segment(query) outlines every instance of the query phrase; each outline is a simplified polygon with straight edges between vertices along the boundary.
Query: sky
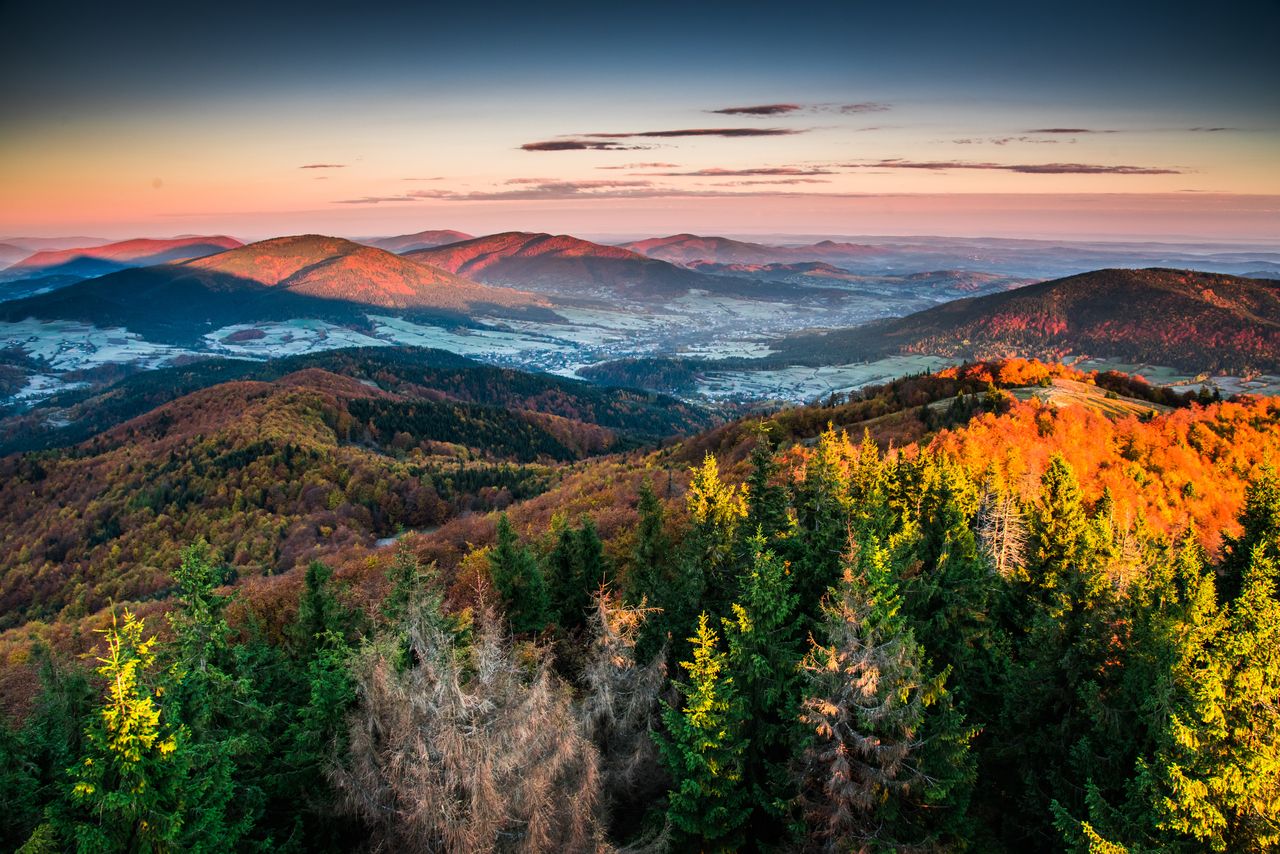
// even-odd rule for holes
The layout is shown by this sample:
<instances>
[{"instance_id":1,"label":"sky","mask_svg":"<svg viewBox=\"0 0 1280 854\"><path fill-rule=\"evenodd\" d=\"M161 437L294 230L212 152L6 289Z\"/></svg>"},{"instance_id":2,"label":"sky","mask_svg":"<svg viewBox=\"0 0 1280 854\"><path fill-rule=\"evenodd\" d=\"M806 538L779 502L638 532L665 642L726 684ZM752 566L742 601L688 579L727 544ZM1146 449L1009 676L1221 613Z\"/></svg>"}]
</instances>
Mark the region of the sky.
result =
<instances>
[{"instance_id":1,"label":"sky","mask_svg":"<svg viewBox=\"0 0 1280 854\"><path fill-rule=\"evenodd\" d=\"M1280 28L1280 0L1212 4L1175 2L897 3L466 4L230 3L6 4L0 56L0 235L129 237L218 232L249 239L304 231L363 237L448 227L476 233L515 229L623 237L691 231L731 234L901 234L1280 241L1280 57L1269 43Z\"/></svg>"}]
</instances>

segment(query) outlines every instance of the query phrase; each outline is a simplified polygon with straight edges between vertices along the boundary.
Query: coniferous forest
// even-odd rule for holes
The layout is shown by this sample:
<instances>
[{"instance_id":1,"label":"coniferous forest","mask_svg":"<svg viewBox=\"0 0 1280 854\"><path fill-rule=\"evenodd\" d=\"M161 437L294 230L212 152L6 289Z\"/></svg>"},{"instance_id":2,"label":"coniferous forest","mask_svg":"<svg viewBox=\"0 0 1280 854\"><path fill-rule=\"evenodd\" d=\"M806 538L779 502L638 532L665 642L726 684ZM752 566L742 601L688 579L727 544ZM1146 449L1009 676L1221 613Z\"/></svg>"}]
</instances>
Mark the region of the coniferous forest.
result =
<instances>
[{"instance_id":1,"label":"coniferous forest","mask_svg":"<svg viewBox=\"0 0 1280 854\"><path fill-rule=\"evenodd\" d=\"M250 571L253 558L198 534L169 563L158 594L11 630L4 638L7 721L0 731L0 846L19 851L955 851L1268 851L1280 847L1280 479L1273 462L1280 407L1261 398L1164 397L1132 380L1018 361L969 366L805 408L737 421L674 444L562 464L555 482L497 512L485 506L379 550L343 548L279 574ZM1090 405L1057 406L1034 395L1049 388L1091 389ZM305 473L334 465L329 457L302 455L288 464ZM269 478L250 453L224 467ZM362 402L359 420L375 424L390 410ZM424 427L407 414L393 425L418 439ZM157 514L177 513L172 499L156 498ZM1137 414L1107 409L1122 402L1148 407Z\"/></svg>"}]
</instances>

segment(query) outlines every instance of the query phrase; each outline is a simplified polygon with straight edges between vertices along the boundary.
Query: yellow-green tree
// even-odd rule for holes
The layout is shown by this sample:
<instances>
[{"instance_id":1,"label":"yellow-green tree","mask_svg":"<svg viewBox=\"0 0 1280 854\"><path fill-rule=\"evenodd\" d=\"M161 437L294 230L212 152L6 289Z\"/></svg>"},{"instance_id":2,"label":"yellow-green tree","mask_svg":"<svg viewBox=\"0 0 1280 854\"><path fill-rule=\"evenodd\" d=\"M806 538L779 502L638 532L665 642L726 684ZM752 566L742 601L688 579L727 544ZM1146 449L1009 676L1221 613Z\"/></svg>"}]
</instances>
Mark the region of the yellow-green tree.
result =
<instances>
[{"instance_id":1,"label":"yellow-green tree","mask_svg":"<svg viewBox=\"0 0 1280 854\"><path fill-rule=\"evenodd\" d=\"M86 731L87 753L72 770L71 818L62 835L80 851L163 851L178 848L184 821L183 785L188 772L183 746L185 732L166 718L157 700L164 688L152 686L156 658L154 637L144 637L144 622L126 609L122 621L115 620L105 634L106 651L97 670L106 682L105 703Z\"/></svg>"},{"instance_id":2,"label":"yellow-green tree","mask_svg":"<svg viewBox=\"0 0 1280 854\"><path fill-rule=\"evenodd\" d=\"M705 612L700 615L692 642L692 661L680 662L688 675L688 683L677 685L685 701L682 710L668 706L663 713L668 733L659 743L672 780L667 816L680 850L737 851L744 843L744 825L752 809L743 778L743 756L746 745L734 713L738 710L733 679L728 673L727 655L717 649L719 639Z\"/></svg>"}]
</instances>

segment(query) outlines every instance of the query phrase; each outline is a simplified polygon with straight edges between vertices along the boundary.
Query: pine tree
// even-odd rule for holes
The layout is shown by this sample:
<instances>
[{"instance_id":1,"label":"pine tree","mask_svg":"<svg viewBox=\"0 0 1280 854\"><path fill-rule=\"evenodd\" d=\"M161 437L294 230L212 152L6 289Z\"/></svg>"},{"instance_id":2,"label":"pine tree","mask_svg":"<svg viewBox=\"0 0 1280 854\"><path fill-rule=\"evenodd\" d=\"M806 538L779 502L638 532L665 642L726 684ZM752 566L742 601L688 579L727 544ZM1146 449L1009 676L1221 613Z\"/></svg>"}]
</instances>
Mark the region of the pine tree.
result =
<instances>
[{"instance_id":1,"label":"pine tree","mask_svg":"<svg viewBox=\"0 0 1280 854\"><path fill-rule=\"evenodd\" d=\"M201 538L184 550L180 566L174 571L179 607L168 615L174 634L167 703L171 715L182 722L187 730L186 755L191 769L184 797L192 809L187 831L233 846L254 824L261 812L263 799L259 773L248 767L260 760L261 735L270 714L256 695L254 675L237 667L230 644L231 629L224 612L232 597L216 593L223 577L222 569L211 559L208 544Z\"/></svg>"},{"instance_id":2,"label":"pine tree","mask_svg":"<svg viewBox=\"0 0 1280 854\"><path fill-rule=\"evenodd\" d=\"M973 763L967 748L974 731L963 723L945 688L945 673L929 675L922 652L899 613L899 599L884 550L871 539L847 559L844 579L826 606L828 644L814 643L802 666L809 675L803 718L814 734L803 756L802 797L810 845L830 851L953 847L964 838L964 820L973 779Z\"/></svg>"},{"instance_id":3,"label":"pine tree","mask_svg":"<svg viewBox=\"0 0 1280 854\"><path fill-rule=\"evenodd\" d=\"M1239 536L1226 538L1219 585L1222 601L1227 602L1233 600L1243 586L1243 578L1256 546L1262 546L1267 557L1280 561L1280 475L1272 465L1266 464L1250 482L1246 490L1245 506L1240 515L1241 532Z\"/></svg>"},{"instance_id":4,"label":"pine tree","mask_svg":"<svg viewBox=\"0 0 1280 854\"><path fill-rule=\"evenodd\" d=\"M623 837L634 831L643 817L633 805L654 802L669 785L652 733L657 729L661 710L659 695L667 681L664 657L656 656L647 662L637 656L637 643L642 625L653 612L625 605L615 594L603 589L595 594L595 609L592 616L593 639L582 677L585 688L580 715L584 732L600 754L602 808Z\"/></svg>"},{"instance_id":5,"label":"pine tree","mask_svg":"<svg viewBox=\"0 0 1280 854\"><path fill-rule=\"evenodd\" d=\"M1004 707L999 721L993 722L992 743L1006 769L998 777L1022 803L1019 844L1042 844L1056 838L1053 804L1075 816L1085 811L1084 794L1089 780L1107 789L1129 769L1117 766L1113 757L1101 755L1095 742L1094 722L1102 711L1113 704L1122 679L1123 668L1107 664L1119 654L1118 632L1123 612L1122 601L1107 575L1104 555L1097 547L1096 526L1086 513L1079 485L1068 462L1055 454L1041 479L1041 494L1030 513L1031 544L1026 571L1009 587L1013 660L1003 687Z\"/></svg>"},{"instance_id":6,"label":"pine tree","mask_svg":"<svg viewBox=\"0 0 1280 854\"><path fill-rule=\"evenodd\" d=\"M572 631L579 629L586 625L591 607L593 593L610 580L610 574L601 542L593 521L586 517L577 531L562 523L557 526L555 544L547 556L545 563L551 605L561 628Z\"/></svg>"},{"instance_id":7,"label":"pine tree","mask_svg":"<svg viewBox=\"0 0 1280 854\"><path fill-rule=\"evenodd\" d=\"M184 834L189 767L184 729L165 718L157 701L155 637L144 637L144 623L126 610L122 622L113 617L112 627L104 631L106 650L97 672L106 680L106 702L86 730L87 752L72 771L71 806L58 835L81 851L152 851L182 848L189 840ZM211 839L197 845L200 850L213 850L223 841Z\"/></svg>"},{"instance_id":8,"label":"pine tree","mask_svg":"<svg viewBox=\"0 0 1280 854\"><path fill-rule=\"evenodd\" d=\"M750 456L751 471L746 484L746 512L743 528L748 538L744 542L749 552L751 539L758 535L771 542L788 529L787 494L785 489L774 482L779 469L768 434L767 426L762 423L757 431L756 442Z\"/></svg>"},{"instance_id":9,"label":"pine tree","mask_svg":"<svg viewBox=\"0 0 1280 854\"><path fill-rule=\"evenodd\" d=\"M639 519L626 589L628 602L635 606L644 598L652 605L657 605L662 593L668 589L674 578L675 560L673 545L666 529L665 511L661 501L654 492L651 481L646 476L639 490L637 508Z\"/></svg>"},{"instance_id":10,"label":"pine tree","mask_svg":"<svg viewBox=\"0 0 1280 854\"><path fill-rule=\"evenodd\" d=\"M489 556L491 578L506 606L508 619L514 632L541 631L549 622L551 608L543 574L536 558L529 549L519 543L505 513L499 517L496 543Z\"/></svg>"},{"instance_id":11,"label":"pine tree","mask_svg":"<svg viewBox=\"0 0 1280 854\"><path fill-rule=\"evenodd\" d=\"M854 491L861 502L879 501L884 497L878 490L878 451L875 460L860 461L858 471L862 477L856 490L852 489L845 463L848 452L848 439L829 427L819 438L812 457L805 466L803 476L794 488L798 533L789 555L796 575L795 586L802 613L816 622L820 616L821 600L828 588L836 584L840 577L842 558L846 551L857 511L854 501Z\"/></svg>"},{"instance_id":12,"label":"pine tree","mask_svg":"<svg viewBox=\"0 0 1280 854\"><path fill-rule=\"evenodd\" d=\"M986 557L982 554L970 523L977 492L956 466L943 458L927 460L922 484L920 538L914 558L920 562L904 586L904 606L911 618L918 640L937 666L950 668L952 693L970 715L980 709L985 720L998 700L998 683L1006 640L990 618L992 600L999 581Z\"/></svg>"},{"instance_id":13,"label":"pine tree","mask_svg":"<svg viewBox=\"0 0 1280 854\"><path fill-rule=\"evenodd\" d=\"M562 522L556 532L555 544L545 560L545 569L551 605L560 626L567 630L576 629L583 624L591 592L582 560L577 532Z\"/></svg>"},{"instance_id":14,"label":"pine tree","mask_svg":"<svg viewBox=\"0 0 1280 854\"><path fill-rule=\"evenodd\" d=\"M739 850L745 842L744 828L751 811L750 795L743 782L743 767L746 745L739 731L740 720L736 719L737 695L732 676L727 673L727 656L718 650L719 637L710 626L709 616L704 612L699 617L696 632L689 640L692 645L692 660L680 662L690 681L677 685L684 702L681 710L666 705L663 716L668 731L659 744L673 783L668 798L667 815L677 847L683 850L697 849L706 852Z\"/></svg>"},{"instance_id":15,"label":"pine tree","mask_svg":"<svg viewBox=\"0 0 1280 854\"><path fill-rule=\"evenodd\" d=\"M785 842L792 833L790 807L796 793L790 765L799 740L798 726L801 688L801 638L796 617L798 597L792 592L789 568L765 548L765 540L758 536L749 541L752 553L750 568L742 580L740 601L732 606L732 617L723 621L728 650L727 663L738 701L732 714L740 722L736 731L743 741L743 782L752 808L747 826L748 836L758 848L773 848Z\"/></svg>"},{"instance_id":16,"label":"pine tree","mask_svg":"<svg viewBox=\"0 0 1280 854\"><path fill-rule=\"evenodd\" d=\"M739 526L746 513L746 501L738 488L721 480L717 459L708 452L701 467L694 468L686 500L691 520L691 529L687 541L685 559L694 566L692 573L701 575L704 607L717 617L725 616L735 593L734 585L736 581L735 548Z\"/></svg>"},{"instance_id":17,"label":"pine tree","mask_svg":"<svg viewBox=\"0 0 1280 854\"><path fill-rule=\"evenodd\" d=\"M1152 776L1160 826L1215 851L1267 851L1280 847L1280 705L1280 602L1276 598L1276 565L1261 542L1254 547L1239 596L1230 605L1222 633L1214 635L1209 629L1188 633L1173 674L1173 705Z\"/></svg>"}]
</instances>

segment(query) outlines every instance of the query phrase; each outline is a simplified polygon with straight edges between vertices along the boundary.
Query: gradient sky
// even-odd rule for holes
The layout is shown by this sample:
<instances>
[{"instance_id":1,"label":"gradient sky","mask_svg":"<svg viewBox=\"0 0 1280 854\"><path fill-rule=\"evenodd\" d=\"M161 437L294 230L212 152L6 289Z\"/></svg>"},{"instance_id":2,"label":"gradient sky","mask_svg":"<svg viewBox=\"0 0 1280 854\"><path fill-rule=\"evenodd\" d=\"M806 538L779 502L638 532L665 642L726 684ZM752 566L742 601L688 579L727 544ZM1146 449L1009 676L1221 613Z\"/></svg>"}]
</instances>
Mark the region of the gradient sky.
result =
<instances>
[{"instance_id":1,"label":"gradient sky","mask_svg":"<svg viewBox=\"0 0 1280 854\"><path fill-rule=\"evenodd\" d=\"M7 4L0 39L0 233L19 235L91 234L114 237L217 231L250 239L302 230L365 236L446 227L481 232L518 228L620 236L693 230L738 234L913 234L1280 239L1280 63L1272 42L1280 27L1280 2L1190 3L846 3L786 4L417 4L411 9L368 3L249 4Z\"/></svg>"}]
</instances>

